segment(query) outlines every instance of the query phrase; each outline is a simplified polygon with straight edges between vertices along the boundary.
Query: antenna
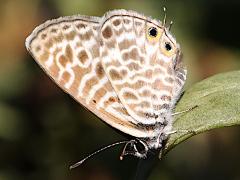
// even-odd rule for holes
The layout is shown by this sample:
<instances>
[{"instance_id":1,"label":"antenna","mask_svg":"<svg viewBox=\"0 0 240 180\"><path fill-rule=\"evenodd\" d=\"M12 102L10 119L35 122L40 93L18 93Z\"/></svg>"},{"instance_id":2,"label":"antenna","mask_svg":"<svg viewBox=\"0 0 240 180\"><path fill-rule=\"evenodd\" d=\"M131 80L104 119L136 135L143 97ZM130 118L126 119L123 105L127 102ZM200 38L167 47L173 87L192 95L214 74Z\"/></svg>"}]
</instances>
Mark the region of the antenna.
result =
<instances>
[{"instance_id":1,"label":"antenna","mask_svg":"<svg viewBox=\"0 0 240 180\"><path fill-rule=\"evenodd\" d=\"M79 166L83 163L88 159L97 154L107 149L117 145L124 144L128 143L130 141L120 141L122 142L117 142L106 146L94 152L86 157L80 161L74 164L69 167L70 170L75 168Z\"/></svg>"},{"instance_id":2,"label":"antenna","mask_svg":"<svg viewBox=\"0 0 240 180\"><path fill-rule=\"evenodd\" d=\"M173 24L173 21L171 21L169 25L168 30L170 31Z\"/></svg>"},{"instance_id":3,"label":"antenna","mask_svg":"<svg viewBox=\"0 0 240 180\"><path fill-rule=\"evenodd\" d=\"M167 25L166 24L166 20L167 16L166 11L166 7L164 5L163 9L164 13L163 26Z\"/></svg>"}]
</instances>

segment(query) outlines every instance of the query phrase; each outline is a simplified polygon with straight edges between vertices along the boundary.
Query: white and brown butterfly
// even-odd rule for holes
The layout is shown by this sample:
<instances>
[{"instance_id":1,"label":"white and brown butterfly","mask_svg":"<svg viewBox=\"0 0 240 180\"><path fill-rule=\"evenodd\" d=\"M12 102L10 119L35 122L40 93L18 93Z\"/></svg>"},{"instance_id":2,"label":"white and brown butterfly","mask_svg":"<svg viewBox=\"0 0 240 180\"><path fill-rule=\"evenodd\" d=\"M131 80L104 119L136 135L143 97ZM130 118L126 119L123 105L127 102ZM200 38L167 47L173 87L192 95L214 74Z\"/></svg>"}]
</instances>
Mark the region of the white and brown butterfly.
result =
<instances>
[{"instance_id":1,"label":"white and brown butterfly","mask_svg":"<svg viewBox=\"0 0 240 180\"><path fill-rule=\"evenodd\" d=\"M186 71L182 64L180 47L164 23L133 11L121 10L115 10L106 13L103 17L97 17L77 15L50 20L37 27L26 40L26 47L36 61L45 71L63 90L109 125L134 138L126 144L122 156L129 154L142 158L146 157L147 153L150 149L161 149L163 145L163 141L167 139L172 130L172 111L180 95L186 79ZM143 148L138 148L137 144L141 144Z\"/></svg>"}]
</instances>

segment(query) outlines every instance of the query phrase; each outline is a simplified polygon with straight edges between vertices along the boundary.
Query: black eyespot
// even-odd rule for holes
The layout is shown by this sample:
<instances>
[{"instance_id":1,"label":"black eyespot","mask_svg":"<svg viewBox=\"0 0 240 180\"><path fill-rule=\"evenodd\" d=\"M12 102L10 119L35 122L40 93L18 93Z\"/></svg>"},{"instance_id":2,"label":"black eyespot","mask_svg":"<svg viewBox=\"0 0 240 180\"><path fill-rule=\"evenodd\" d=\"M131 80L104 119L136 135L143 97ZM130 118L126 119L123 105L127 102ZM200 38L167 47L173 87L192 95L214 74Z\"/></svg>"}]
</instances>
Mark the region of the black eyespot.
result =
<instances>
[{"instance_id":1,"label":"black eyespot","mask_svg":"<svg viewBox=\"0 0 240 180\"><path fill-rule=\"evenodd\" d=\"M168 42L166 42L165 45L165 49L168 51L172 50L172 47L170 43Z\"/></svg>"},{"instance_id":2,"label":"black eyespot","mask_svg":"<svg viewBox=\"0 0 240 180\"><path fill-rule=\"evenodd\" d=\"M158 33L157 29L154 27L150 27L148 30L149 35L153 37L156 37Z\"/></svg>"}]
</instances>

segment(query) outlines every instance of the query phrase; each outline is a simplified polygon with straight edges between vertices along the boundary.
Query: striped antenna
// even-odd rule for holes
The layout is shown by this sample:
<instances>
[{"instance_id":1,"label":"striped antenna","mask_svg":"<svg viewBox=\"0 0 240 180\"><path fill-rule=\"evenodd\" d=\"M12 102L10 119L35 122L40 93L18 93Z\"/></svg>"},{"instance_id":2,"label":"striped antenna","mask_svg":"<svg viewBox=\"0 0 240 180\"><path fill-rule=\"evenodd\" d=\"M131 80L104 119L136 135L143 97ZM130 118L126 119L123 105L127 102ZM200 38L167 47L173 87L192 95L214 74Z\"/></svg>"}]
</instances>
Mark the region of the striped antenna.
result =
<instances>
[{"instance_id":1,"label":"striped antenna","mask_svg":"<svg viewBox=\"0 0 240 180\"><path fill-rule=\"evenodd\" d=\"M117 145L124 144L128 143L130 141L120 141L122 142L117 142L106 146L94 152L86 157L80 161L78 161L78 162L74 164L69 167L70 170L75 168L79 166L85 162L86 160L99 153L107 149Z\"/></svg>"}]
</instances>

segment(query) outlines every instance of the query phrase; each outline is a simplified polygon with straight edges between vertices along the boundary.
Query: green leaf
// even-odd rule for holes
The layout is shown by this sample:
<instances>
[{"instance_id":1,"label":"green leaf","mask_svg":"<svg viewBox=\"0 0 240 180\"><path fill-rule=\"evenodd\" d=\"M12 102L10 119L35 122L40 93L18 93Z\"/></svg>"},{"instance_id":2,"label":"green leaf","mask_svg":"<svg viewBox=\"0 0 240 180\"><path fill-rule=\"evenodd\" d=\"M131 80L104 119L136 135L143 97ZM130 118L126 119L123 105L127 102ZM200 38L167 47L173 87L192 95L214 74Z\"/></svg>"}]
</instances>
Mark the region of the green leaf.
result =
<instances>
[{"instance_id":1,"label":"green leaf","mask_svg":"<svg viewBox=\"0 0 240 180\"><path fill-rule=\"evenodd\" d=\"M169 139L166 144L164 151L164 155L165 154L174 147L180 143L194 135L205 132L212 129L226 127L240 124L240 70L231 72L215 75L196 84L186 91L183 96L177 104L175 112L180 112L197 105L197 107L189 111L175 116L174 119L173 130L176 130L176 133L171 134Z\"/></svg>"}]
</instances>

